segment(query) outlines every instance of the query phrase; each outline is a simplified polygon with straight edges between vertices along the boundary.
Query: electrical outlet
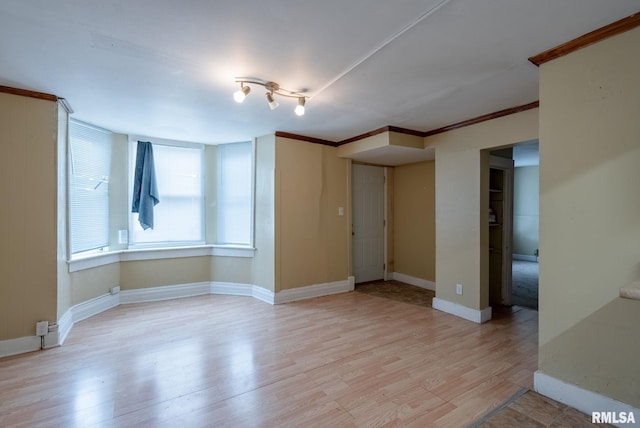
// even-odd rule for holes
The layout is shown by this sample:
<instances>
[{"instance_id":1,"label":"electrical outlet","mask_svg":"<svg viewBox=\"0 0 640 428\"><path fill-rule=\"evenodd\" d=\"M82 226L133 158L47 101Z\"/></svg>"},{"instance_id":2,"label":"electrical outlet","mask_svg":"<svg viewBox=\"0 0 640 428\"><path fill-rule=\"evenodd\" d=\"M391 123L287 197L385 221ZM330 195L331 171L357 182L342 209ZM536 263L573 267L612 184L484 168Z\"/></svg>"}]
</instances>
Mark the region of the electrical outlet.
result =
<instances>
[{"instance_id":1,"label":"electrical outlet","mask_svg":"<svg viewBox=\"0 0 640 428\"><path fill-rule=\"evenodd\" d=\"M456 294L461 295L463 294L463 288L462 284L457 284L456 287Z\"/></svg>"},{"instance_id":2,"label":"electrical outlet","mask_svg":"<svg viewBox=\"0 0 640 428\"><path fill-rule=\"evenodd\" d=\"M114 286L109 289L110 294L114 295L119 293L120 291L120 286Z\"/></svg>"},{"instance_id":3,"label":"electrical outlet","mask_svg":"<svg viewBox=\"0 0 640 428\"><path fill-rule=\"evenodd\" d=\"M48 321L40 321L36 323L36 336L44 336L48 334L48 329L49 325Z\"/></svg>"},{"instance_id":4,"label":"electrical outlet","mask_svg":"<svg viewBox=\"0 0 640 428\"><path fill-rule=\"evenodd\" d=\"M128 244L128 231L127 229L123 229L118 231L118 243L121 244Z\"/></svg>"}]
</instances>

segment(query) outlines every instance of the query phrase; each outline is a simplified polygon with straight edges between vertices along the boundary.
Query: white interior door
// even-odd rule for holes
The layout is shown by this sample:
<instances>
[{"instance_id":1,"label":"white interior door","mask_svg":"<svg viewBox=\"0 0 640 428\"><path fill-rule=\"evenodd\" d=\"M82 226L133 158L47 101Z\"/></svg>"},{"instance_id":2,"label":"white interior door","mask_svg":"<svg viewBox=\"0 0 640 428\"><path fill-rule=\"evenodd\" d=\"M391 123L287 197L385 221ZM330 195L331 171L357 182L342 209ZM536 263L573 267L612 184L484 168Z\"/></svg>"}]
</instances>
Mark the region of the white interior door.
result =
<instances>
[{"instance_id":1,"label":"white interior door","mask_svg":"<svg viewBox=\"0 0 640 428\"><path fill-rule=\"evenodd\" d=\"M353 230L353 247L354 273L356 283L384 279L384 171L383 167L359 165L353 165L352 172L352 186Z\"/></svg>"}]
</instances>

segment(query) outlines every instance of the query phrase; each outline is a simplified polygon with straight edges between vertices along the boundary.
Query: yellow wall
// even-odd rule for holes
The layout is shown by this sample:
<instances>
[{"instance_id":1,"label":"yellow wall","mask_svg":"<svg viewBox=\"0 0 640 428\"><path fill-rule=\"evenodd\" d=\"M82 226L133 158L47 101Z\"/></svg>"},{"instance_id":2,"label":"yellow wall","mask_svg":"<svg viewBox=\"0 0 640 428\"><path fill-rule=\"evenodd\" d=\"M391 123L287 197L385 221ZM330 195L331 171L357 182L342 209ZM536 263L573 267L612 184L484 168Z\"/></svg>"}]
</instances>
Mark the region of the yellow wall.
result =
<instances>
[{"instance_id":1,"label":"yellow wall","mask_svg":"<svg viewBox=\"0 0 640 428\"><path fill-rule=\"evenodd\" d=\"M487 242L488 206L488 154L484 149L501 147L538 138L538 108L425 138L425 147L436 147L435 177L436 189L436 297L479 310L488 306L488 246ZM457 282L464 286L463 295L456 295L455 290Z\"/></svg>"},{"instance_id":2,"label":"yellow wall","mask_svg":"<svg viewBox=\"0 0 640 428\"><path fill-rule=\"evenodd\" d=\"M429 161L394 168L394 185L393 189L394 201L394 271L403 274L435 282L435 161Z\"/></svg>"},{"instance_id":3,"label":"yellow wall","mask_svg":"<svg viewBox=\"0 0 640 428\"><path fill-rule=\"evenodd\" d=\"M277 173L276 202L276 278L275 291L310 285L347 280L349 273L350 231L348 221L350 164L347 160L338 158L336 148L277 137L276 142L275 160ZM338 207L344 207L345 216L338 216Z\"/></svg>"},{"instance_id":4,"label":"yellow wall","mask_svg":"<svg viewBox=\"0 0 640 428\"><path fill-rule=\"evenodd\" d=\"M0 147L2 151L0 158L0 255L0 340L35 335L35 323L40 320L57 321L57 222L56 199L57 193L56 146L58 119L58 106L55 102L36 99L4 93L0 93Z\"/></svg>"},{"instance_id":5,"label":"yellow wall","mask_svg":"<svg viewBox=\"0 0 640 428\"><path fill-rule=\"evenodd\" d=\"M542 65L540 69L540 195L540 370L559 379L640 407L640 328L640 301L622 301L618 297L619 289L640 278L640 144L640 57L636 54L640 45L640 27Z\"/></svg>"}]
</instances>

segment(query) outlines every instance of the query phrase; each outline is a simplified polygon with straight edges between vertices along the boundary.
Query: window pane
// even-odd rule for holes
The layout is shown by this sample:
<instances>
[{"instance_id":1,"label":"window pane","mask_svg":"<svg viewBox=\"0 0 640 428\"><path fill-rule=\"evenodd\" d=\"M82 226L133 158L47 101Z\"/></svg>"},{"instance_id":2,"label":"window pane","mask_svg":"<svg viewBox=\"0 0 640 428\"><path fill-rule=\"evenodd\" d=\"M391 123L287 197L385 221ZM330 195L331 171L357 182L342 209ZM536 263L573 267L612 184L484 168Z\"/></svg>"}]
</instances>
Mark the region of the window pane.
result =
<instances>
[{"instance_id":1,"label":"window pane","mask_svg":"<svg viewBox=\"0 0 640 428\"><path fill-rule=\"evenodd\" d=\"M69 123L70 158L69 203L71 254L75 253L108 246L109 224L109 199L108 194L110 161L111 155L111 133L80 123L73 121Z\"/></svg>"},{"instance_id":2,"label":"window pane","mask_svg":"<svg viewBox=\"0 0 640 428\"><path fill-rule=\"evenodd\" d=\"M138 221L138 214L130 213L132 228L131 244L199 242L203 242L203 206L202 166L203 152L202 148L183 147L158 144L153 144L154 162L160 202L154 207L154 229L143 230ZM137 142L133 141L131 145L132 175L135 161Z\"/></svg>"},{"instance_id":3,"label":"window pane","mask_svg":"<svg viewBox=\"0 0 640 428\"><path fill-rule=\"evenodd\" d=\"M252 201L252 146L251 142L218 145L219 157L217 236L218 244L238 244L249 245L251 241Z\"/></svg>"}]
</instances>

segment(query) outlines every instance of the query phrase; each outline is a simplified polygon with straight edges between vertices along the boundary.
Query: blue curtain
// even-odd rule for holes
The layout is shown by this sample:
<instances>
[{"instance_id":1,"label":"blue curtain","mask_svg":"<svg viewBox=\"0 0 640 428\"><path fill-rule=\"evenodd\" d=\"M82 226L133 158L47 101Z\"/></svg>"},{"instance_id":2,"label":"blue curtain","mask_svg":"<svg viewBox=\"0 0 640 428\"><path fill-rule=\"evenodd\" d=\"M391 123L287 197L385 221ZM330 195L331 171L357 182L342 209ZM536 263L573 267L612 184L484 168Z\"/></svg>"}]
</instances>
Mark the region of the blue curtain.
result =
<instances>
[{"instance_id":1,"label":"blue curtain","mask_svg":"<svg viewBox=\"0 0 640 428\"><path fill-rule=\"evenodd\" d=\"M132 209L132 213L139 213L138 219L140 224L144 230L154 227L154 215L153 210L155 205L159 203L159 196L157 188L152 145L150 142L144 142L138 141L134 178Z\"/></svg>"}]
</instances>

